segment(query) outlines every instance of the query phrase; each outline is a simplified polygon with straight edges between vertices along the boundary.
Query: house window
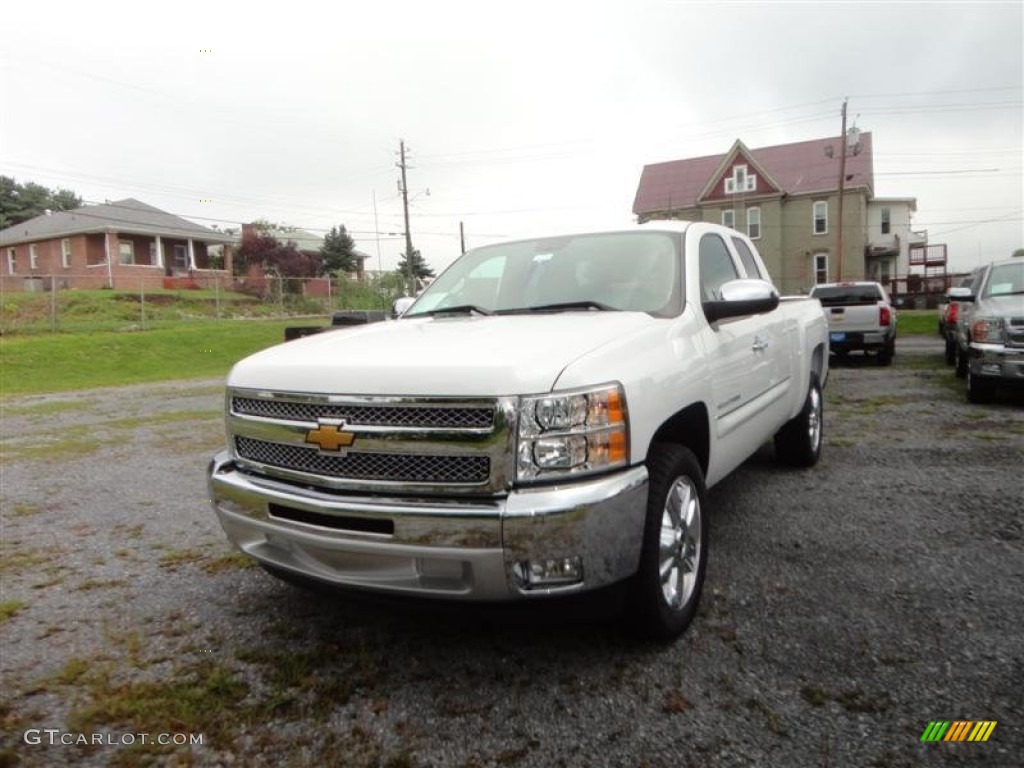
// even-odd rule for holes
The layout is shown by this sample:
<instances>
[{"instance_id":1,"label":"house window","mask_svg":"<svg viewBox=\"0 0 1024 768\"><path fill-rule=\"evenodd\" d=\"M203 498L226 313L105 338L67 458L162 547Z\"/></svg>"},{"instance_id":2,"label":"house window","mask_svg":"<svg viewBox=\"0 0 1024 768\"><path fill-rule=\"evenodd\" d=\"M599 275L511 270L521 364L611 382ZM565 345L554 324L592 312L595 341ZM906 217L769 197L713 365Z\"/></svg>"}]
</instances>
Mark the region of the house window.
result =
<instances>
[{"instance_id":1,"label":"house window","mask_svg":"<svg viewBox=\"0 0 1024 768\"><path fill-rule=\"evenodd\" d=\"M761 212L759 207L753 207L746 210L747 226L747 233L750 238L755 240L760 238L761 234Z\"/></svg>"},{"instance_id":2,"label":"house window","mask_svg":"<svg viewBox=\"0 0 1024 768\"><path fill-rule=\"evenodd\" d=\"M828 229L827 225L828 205L826 201L818 201L813 204L813 234L827 234Z\"/></svg>"},{"instance_id":3,"label":"house window","mask_svg":"<svg viewBox=\"0 0 1024 768\"><path fill-rule=\"evenodd\" d=\"M16 274L17 270L16 252L15 248L7 248L7 258L8 274Z\"/></svg>"},{"instance_id":4,"label":"house window","mask_svg":"<svg viewBox=\"0 0 1024 768\"><path fill-rule=\"evenodd\" d=\"M815 283L820 284L828 282L828 253L819 253L814 255Z\"/></svg>"},{"instance_id":5,"label":"house window","mask_svg":"<svg viewBox=\"0 0 1024 768\"><path fill-rule=\"evenodd\" d=\"M62 266L66 269L71 267L71 242L69 238L65 238L61 240Z\"/></svg>"},{"instance_id":6,"label":"house window","mask_svg":"<svg viewBox=\"0 0 1024 768\"><path fill-rule=\"evenodd\" d=\"M881 234L889 234L891 230L891 213L889 208L881 208Z\"/></svg>"},{"instance_id":7,"label":"house window","mask_svg":"<svg viewBox=\"0 0 1024 768\"><path fill-rule=\"evenodd\" d=\"M30 244L29 248L30 262L30 269L35 270L39 268L38 259L38 253L36 244Z\"/></svg>"},{"instance_id":8,"label":"house window","mask_svg":"<svg viewBox=\"0 0 1024 768\"><path fill-rule=\"evenodd\" d=\"M735 213L733 209L722 210L721 222L724 227L734 228L735 224Z\"/></svg>"},{"instance_id":9,"label":"house window","mask_svg":"<svg viewBox=\"0 0 1024 768\"><path fill-rule=\"evenodd\" d=\"M133 241L127 240L119 240L119 263L123 265L132 265L135 263L134 254L134 245Z\"/></svg>"},{"instance_id":10,"label":"house window","mask_svg":"<svg viewBox=\"0 0 1024 768\"><path fill-rule=\"evenodd\" d=\"M746 192L755 191L756 187L756 175L747 173L747 165L737 165L733 167L733 176L725 178L725 192L728 194L734 194L740 192Z\"/></svg>"}]
</instances>

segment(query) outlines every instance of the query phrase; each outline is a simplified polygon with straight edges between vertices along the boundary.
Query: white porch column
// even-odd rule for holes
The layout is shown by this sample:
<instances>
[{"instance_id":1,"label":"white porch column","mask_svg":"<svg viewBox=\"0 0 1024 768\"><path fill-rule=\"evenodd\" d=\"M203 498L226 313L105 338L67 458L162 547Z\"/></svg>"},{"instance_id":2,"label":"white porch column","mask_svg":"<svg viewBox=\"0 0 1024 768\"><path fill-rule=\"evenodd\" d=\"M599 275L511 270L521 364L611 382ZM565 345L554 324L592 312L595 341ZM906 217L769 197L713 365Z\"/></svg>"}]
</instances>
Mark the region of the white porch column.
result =
<instances>
[{"instance_id":1,"label":"white porch column","mask_svg":"<svg viewBox=\"0 0 1024 768\"><path fill-rule=\"evenodd\" d=\"M164 254L161 236L157 234L156 239L156 256L157 262L156 266L160 267L161 269L165 268Z\"/></svg>"},{"instance_id":2,"label":"white porch column","mask_svg":"<svg viewBox=\"0 0 1024 768\"><path fill-rule=\"evenodd\" d=\"M111 233L107 231L104 235L105 256L108 274L108 283L111 290L114 286L112 270L112 258L110 244Z\"/></svg>"},{"instance_id":3,"label":"white porch column","mask_svg":"<svg viewBox=\"0 0 1024 768\"><path fill-rule=\"evenodd\" d=\"M190 237L187 242L188 244L188 252L189 270L194 271L197 269L195 260L195 256L194 245L193 241Z\"/></svg>"}]
</instances>

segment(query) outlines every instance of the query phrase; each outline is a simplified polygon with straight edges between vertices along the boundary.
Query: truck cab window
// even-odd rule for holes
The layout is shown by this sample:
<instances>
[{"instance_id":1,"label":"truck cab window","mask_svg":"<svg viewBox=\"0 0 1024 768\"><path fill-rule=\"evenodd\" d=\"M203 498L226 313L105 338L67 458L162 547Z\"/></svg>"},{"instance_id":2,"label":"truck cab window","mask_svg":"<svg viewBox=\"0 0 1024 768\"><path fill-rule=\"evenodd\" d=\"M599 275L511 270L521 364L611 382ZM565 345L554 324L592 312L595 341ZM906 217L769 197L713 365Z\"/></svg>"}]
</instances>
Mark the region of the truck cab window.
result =
<instances>
[{"instance_id":1,"label":"truck cab window","mask_svg":"<svg viewBox=\"0 0 1024 768\"><path fill-rule=\"evenodd\" d=\"M736 267L725 243L718 235L708 234L701 238L699 248L699 263L702 297L703 301L713 301L721 299L720 288L723 283L740 278Z\"/></svg>"},{"instance_id":2,"label":"truck cab window","mask_svg":"<svg viewBox=\"0 0 1024 768\"><path fill-rule=\"evenodd\" d=\"M735 248L743 264L747 278L758 279L764 279L758 268L753 254L748 246L741 238L733 237L732 240Z\"/></svg>"}]
</instances>

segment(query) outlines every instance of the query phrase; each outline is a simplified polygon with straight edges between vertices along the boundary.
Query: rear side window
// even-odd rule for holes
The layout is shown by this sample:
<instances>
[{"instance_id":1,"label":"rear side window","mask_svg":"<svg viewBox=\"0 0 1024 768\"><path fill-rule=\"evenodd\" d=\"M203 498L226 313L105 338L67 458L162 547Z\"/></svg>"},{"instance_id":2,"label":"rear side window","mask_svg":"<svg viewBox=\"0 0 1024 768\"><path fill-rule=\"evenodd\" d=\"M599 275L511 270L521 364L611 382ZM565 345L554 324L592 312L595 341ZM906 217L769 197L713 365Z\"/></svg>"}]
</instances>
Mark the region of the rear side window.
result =
<instances>
[{"instance_id":1,"label":"rear side window","mask_svg":"<svg viewBox=\"0 0 1024 768\"><path fill-rule=\"evenodd\" d=\"M756 261L750 249L742 239L733 236L732 240L735 248L741 260L748 278L763 279L763 276L757 266Z\"/></svg>"},{"instance_id":2,"label":"rear side window","mask_svg":"<svg viewBox=\"0 0 1024 768\"><path fill-rule=\"evenodd\" d=\"M824 306L865 304L872 305L885 298L878 286L870 285L853 285L841 286L816 287L811 291L811 296L819 299Z\"/></svg>"},{"instance_id":3,"label":"rear side window","mask_svg":"<svg viewBox=\"0 0 1024 768\"><path fill-rule=\"evenodd\" d=\"M713 301L721 299L720 288L722 284L739 277L733 260L724 241L719 236L712 234L706 234L701 238L699 248L699 266L701 277L701 287L702 301Z\"/></svg>"}]
</instances>

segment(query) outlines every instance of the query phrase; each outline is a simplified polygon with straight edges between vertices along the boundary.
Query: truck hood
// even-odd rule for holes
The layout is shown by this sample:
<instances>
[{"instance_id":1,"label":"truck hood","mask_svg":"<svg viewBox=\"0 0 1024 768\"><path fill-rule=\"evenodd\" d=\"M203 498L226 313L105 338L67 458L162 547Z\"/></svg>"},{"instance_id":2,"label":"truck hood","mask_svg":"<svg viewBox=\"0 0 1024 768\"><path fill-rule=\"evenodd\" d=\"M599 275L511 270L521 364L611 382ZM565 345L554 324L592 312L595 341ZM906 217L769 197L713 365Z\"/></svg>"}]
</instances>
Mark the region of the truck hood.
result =
<instances>
[{"instance_id":1,"label":"truck hood","mask_svg":"<svg viewBox=\"0 0 1024 768\"><path fill-rule=\"evenodd\" d=\"M383 322L317 334L260 351L235 365L228 377L228 386L279 391L364 395L493 396L549 392L560 374L570 364L610 343L617 348L626 338L640 335L664 322L639 312L567 312L554 314L440 317Z\"/></svg>"}]
</instances>

